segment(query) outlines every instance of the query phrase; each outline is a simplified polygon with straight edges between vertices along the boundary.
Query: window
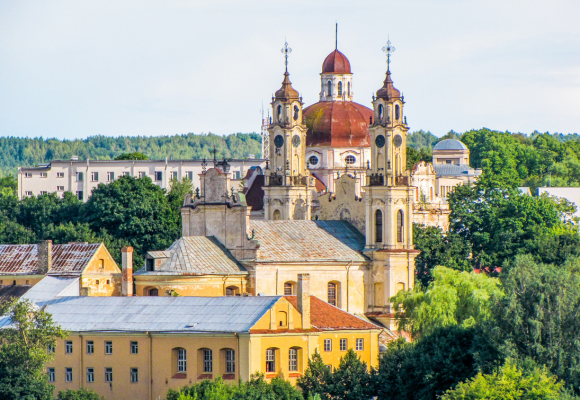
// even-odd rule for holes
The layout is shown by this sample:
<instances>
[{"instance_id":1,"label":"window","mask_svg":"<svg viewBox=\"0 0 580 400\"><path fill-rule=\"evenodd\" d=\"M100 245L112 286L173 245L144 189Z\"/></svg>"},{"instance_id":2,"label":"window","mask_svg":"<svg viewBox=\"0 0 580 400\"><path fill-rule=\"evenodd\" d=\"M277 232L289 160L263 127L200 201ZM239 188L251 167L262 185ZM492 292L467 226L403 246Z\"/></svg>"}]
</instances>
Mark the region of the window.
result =
<instances>
[{"instance_id":1,"label":"window","mask_svg":"<svg viewBox=\"0 0 580 400\"><path fill-rule=\"evenodd\" d=\"M57 191L64 191L64 186L57 186Z\"/></svg>"},{"instance_id":2,"label":"window","mask_svg":"<svg viewBox=\"0 0 580 400\"><path fill-rule=\"evenodd\" d=\"M48 381L51 382L55 382L55 368L48 368Z\"/></svg>"},{"instance_id":3,"label":"window","mask_svg":"<svg viewBox=\"0 0 580 400\"><path fill-rule=\"evenodd\" d=\"M345 159L346 164L354 164L356 162L356 158L352 155L348 155Z\"/></svg>"},{"instance_id":4,"label":"window","mask_svg":"<svg viewBox=\"0 0 580 400\"><path fill-rule=\"evenodd\" d=\"M187 371L187 367L186 350L182 348L181 347L178 351L177 372L185 372Z\"/></svg>"},{"instance_id":5,"label":"window","mask_svg":"<svg viewBox=\"0 0 580 400\"><path fill-rule=\"evenodd\" d=\"M126 171L125 170L122 174L122 176L130 176L130 172Z\"/></svg>"},{"instance_id":6,"label":"window","mask_svg":"<svg viewBox=\"0 0 580 400\"><path fill-rule=\"evenodd\" d=\"M226 350L226 373L235 373L235 351L233 350Z\"/></svg>"},{"instance_id":7,"label":"window","mask_svg":"<svg viewBox=\"0 0 580 400\"><path fill-rule=\"evenodd\" d=\"M173 171L170 173L170 177L172 177L169 179L173 179L177 180L178 178L178 173L177 171Z\"/></svg>"},{"instance_id":8,"label":"window","mask_svg":"<svg viewBox=\"0 0 580 400\"><path fill-rule=\"evenodd\" d=\"M134 341L131 341L130 346L131 355L132 354L138 354L138 342Z\"/></svg>"},{"instance_id":9,"label":"window","mask_svg":"<svg viewBox=\"0 0 580 400\"><path fill-rule=\"evenodd\" d=\"M281 327L287 327L287 313L284 311L277 311L276 316L277 314L277 318L278 326Z\"/></svg>"},{"instance_id":10,"label":"window","mask_svg":"<svg viewBox=\"0 0 580 400\"><path fill-rule=\"evenodd\" d=\"M226 296L233 296L237 295L238 291L238 287L236 286L231 286L226 288Z\"/></svg>"},{"instance_id":11,"label":"window","mask_svg":"<svg viewBox=\"0 0 580 400\"><path fill-rule=\"evenodd\" d=\"M40 195L46 195L47 193L47 191L40 191Z\"/></svg>"},{"instance_id":12,"label":"window","mask_svg":"<svg viewBox=\"0 0 580 400\"><path fill-rule=\"evenodd\" d=\"M284 284L284 295L293 295L294 293L294 284L291 282L287 282L285 283Z\"/></svg>"},{"instance_id":13,"label":"window","mask_svg":"<svg viewBox=\"0 0 580 400\"><path fill-rule=\"evenodd\" d=\"M154 271L154 259L146 259L146 271Z\"/></svg>"},{"instance_id":14,"label":"window","mask_svg":"<svg viewBox=\"0 0 580 400\"><path fill-rule=\"evenodd\" d=\"M296 122L298 120L300 111L299 107L295 105L294 108L294 113L293 118Z\"/></svg>"},{"instance_id":15,"label":"window","mask_svg":"<svg viewBox=\"0 0 580 400\"><path fill-rule=\"evenodd\" d=\"M378 119L381 120L383 119L383 113L384 109L382 104L380 104L378 108Z\"/></svg>"},{"instance_id":16,"label":"window","mask_svg":"<svg viewBox=\"0 0 580 400\"><path fill-rule=\"evenodd\" d=\"M33 195L32 191L25 191L25 195L28 196L33 196Z\"/></svg>"},{"instance_id":17,"label":"window","mask_svg":"<svg viewBox=\"0 0 580 400\"><path fill-rule=\"evenodd\" d=\"M332 85L331 81L328 81L327 84L327 96L331 96L332 94Z\"/></svg>"},{"instance_id":18,"label":"window","mask_svg":"<svg viewBox=\"0 0 580 400\"><path fill-rule=\"evenodd\" d=\"M338 305L337 304L337 287L336 283L330 282L329 281L327 290L328 294L328 303L334 306Z\"/></svg>"},{"instance_id":19,"label":"window","mask_svg":"<svg viewBox=\"0 0 580 400\"><path fill-rule=\"evenodd\" d=\"M149 290L149 296L158 296L158 290L157 288L153 288Z\"/></svg>"},{"instance_id":20,"label":"window","mask_svg":"<svg viewBox=\"0 0 580 400\"><path fill-rule=\"evenodd\" d=\"M187 179L190 179L188 180L193 181L193 171L187 171L186 174Z\"/></svg>"},{"instance_id":21,"label":"window","mask_svg":"<svg viewBox=\"0 0 580 400\"><path fill-rule=\"evenodd\" d=\"M282 116L282 109L281 105L278 105L277 110L277 121L280 122L281 122Z\"/></svg>"},{"instance_id":22,"label":"window","mask_svg":"<svg viewBox=\"0 0 580 400\"><path fill-rule=\"evenodd\" d=\"M395 120L399 120L400 116L400 107L397 103L397 105L395 105Z\"/></svg>"},{"instance_id":23,"label":"window","mask_svg":"<svg viewBox=\"0 0 580 400\"><path fill-rule=\"evenodd\" d=\"M92 172L91 175L91 181L95 182L98 181L98 172Z\"/></svg>"},{"instance_id":24,"label":"window","mask_svg":"<svg viewBox=\"0 0 580 400\"><path fill-rule=\"evenodd\" d=\"M105 341L105 354L107 354L109 355L113 353L113 346L112 341Z\"/></svg>"},{"instance_id":25,"label":"window","mask_svg":"<svg viewBox=\"0 0 580 400\"><path fill-rule=\"evenodd\" d=\"M380 243L382 242L383 230L383 222L382 211L380 210L376 210L375 215L375 241L376 243Z\"/></svg>"},{"instance_id":26,"label":"window","mask_svg":"<svg viewBox=\"0 0 580 400\"><path fill-rule=\"evenodd\" d=\"M361 338L357 339L356 340L356 351L363 351L364 345L364 339L359 339Z\"/></svg>"},{"instance_id":27,"label":"window","mask_svg":"<svg viewBox=\"0 0 580 400\"><path fill-rule=\"evenodd\" d=\"M71 354L73 351L73 346L72 341L66 341L65 344L65 353L67 354Z\"/></svg>"},{"instance_id":28,"label":"window","mask_svg":"<svg viewBox=\"0 0 580 400\"><path fill-rule=\"evenodd\" d=\"M93 354L94 352L94 341L91 340L86 342L86 350L87 354Z\"/></svg>"},{"instance_id":29,"label":"window","mask_svg":"<svg viewBox=\"0 0 580 400\"><path fill-rule=\"evenodd\" d=\"M84 180L84 176L83 172L78 172L77 171L76 176L78 182L82 182Z\"/></svg>"},{"instance_id":30,"label":"window","mask_svg":"<svg viewBox=\"0 0 580 400\"><path fill-rule=\"evenodd\" d=\"M108 285L110 285L110 280L107 280L106 283Z\"/></svg>"},{"instance_id":31,"label":"window","mask_svg":"<svg viewBox=\"0 0 580 400\"><path fill-rule=\"evenodd\" d=\"M73 375L72 368L65 368L65 381L68 382L72 382L73 378Z\"/></svg>"},{"instance_id":32,"label":"window","mask_svg":"<svg viewBox=\"0 0 580 400\"><path fill-rule=\"evenodd\" d=\"M342 87L342 82L339 81L338 84L338 96L342 96L343 92Z\"/></svg>"},{"instance_id":33,"label":"window","mask_svg":"<svg viewBox=\"0 0 580 400\"><path fill-rule=\"evenodd\" d=\"M446 164L452 164L452 160L446 160Z\"/></svg>"},{"instance_id":34,"label":"window","mask_svg":"<svg viewBox=\"0 0 580 400\"><path fill-rule=\"evenodd\" d=\"M298 349L292 348L290 349L289 350L289 371L298 371Z\"/></svg>"},{"instance_id":35,"label":"window","mask_svg":"<svg viewBox=\"0 0 580 400\"><path fill-rule=\"evenodd\" d=\"M94 368L87 368L86 374L86 378L87 382L94 382Z\"/></svg>"},{"instance_id":36,"label":"window","mask_svg":"<svg viewBox=\"0 0 580 400\"><path fill-rule=\"evenodd\" d=\"M107 181L110 182L114 181L115 178L113 177L115 176L114 172L107 172Z\"/></svg>"},{"instance_id":37,"label":"window","mask_svg":"<svg viewBox=\"0 0 580 400\"><path fill-rule=\"evenodd\" d=\"M113 382L113 372L112 368L105 368L105 382Z\"/></svg>"},{"instance_id":38,"label":"window","mask_svg":"<svg viewBox=\"0 0 580 400\"><path fill-rule=\"evenodd\" d=\"M32 178L32 173L26 172L25 174L25 178Z\"/></svg>"},{"instance_id":39,"label":"window","mask_svg":"<svg viewBox=\"0 0 580 400\"><path fill-rule=\"evenodd\" d=\"M233 171L232 174L232 179L238 180L241 179L241 172L239 171Z\"/></svg>"},{"instance_id":40,"label":"window","mask_svg":"<svg viewBox=\"0 0 580 400\"><path fill-rule=\"evenodd\" d=\"M64 173L62 172L57 172L57 178L64 178Z\"/></svg>"},{"instance_id":41,"label":"window","mask_svg":"<svg viewBox=\"0 0 580 400\"><path fill-rule=\"evenodd\" d=\"M319 161L318 157L313 155L314 156L309 157L309 162L310 166L312 166L317 165Z\"/></svg>"},{"instance_id":42,"label":"window","mask_svg":"<svg viewBox=\"0 0 580 400\"><path fill-rule=\"evenodd\" d=\"M55 345L53 344L49 344L47 348L47 352L50 354L54 353L55 351ZM1 285L1 280L0 283Z\"/></svg>"},{"instance_id":43,"label":"window","mask_svg":"<svg viewBox=\"0 0 580 400\"><path fill-rule=\"evenodd\" d=\"M397 242L402 243L404 240L404 223L403 212L402 210L398 210L397 215Z\"/></svg>"},{"instance_id":44,"label":"window","mask_svg":"<svg viewBox=\"0 0 580 400\"><path fill-rule=\"evenodd\" d=\"M209 373L213 372L213 359L212 350L206 348L203 352L203 357L204 355L203 362L203 370L205 373Z\"/></svg>"},{"instance_id":45,"label":"window","mask_svg":"<svg viewBox=\"0 0 580 400\"><path fill-rule=\"evenodd\" d=\"M130 377L131 383L138 383L138 368L131 368Z\"/></svg>"},{"instance_id":46,"label":"window","mask_svg":"<svg viewBox=\"0 0 580 400\"><path fill-rule=\"evenodd\" d=\"M340 339L340 351L346 351L347 349L347 339Z\"/></svg>"},{"instance_id":47,"label":"window","mask_svg":"<svg viewBox=\"0 0 580 400\"><path fill-rule=\"evenodd\" d=\"M348 92L348 96L352 95L351 94L351 84L349 81L347 84Z\"/></svg>"},{"instance_id":48,"label":"window","mask_svg":"<svg viewBox=\"0 0 580 400\"><path fill-rule=\"evenodd\" d=\"M162 172L160 171L156 171L155 174L155 180L157 181L161 181L162 179Z\"/></svg>"},{"instance_id":49,"label":"window","mask_svg":"<svg viewBox=\"0 0 580 400\"><path fill-rule=\"evenodd\" d=\"M27 285L29 285L29 280L26 280L25 283Z\"/></svg>"},{"instance_id":50,"label":"window","mask_svg":"<svg viewBox=\"0 0 580 400\"><path fill-rule=\"evenodd\" d=\"M146 172L142 171L140 171L139 174L139 178L143 178L146 177Z\"/></svg>"},{"instance_id":51,"label":"window","mask_svg":"<svg viewBox=\"0 0 580 400\"><path fill-rule=\"evenodd\" d=\"M266 352L266 372L276 372L275 351L275 349L267 349Z\"/></svg>"},{"instance_id":52,"label":"window","mask_svg":"<svg viewBox=\"0 0 580 400\"><path fill-rule=\"evenodd\" d=\"M330 339L325 339L324 342L324 351L330 352L331 350L332 352L332 340Z\"/></svg>"},{"instance_id":53,"label":"window","mask_svg":"<svg viewBox=\"0 0 580 400\"><path fill-rule=\"evenodd\" d=\"M47 178L48 176L49 175L45 172L41 172L40 175L41 178Z\"/></svg>"},{"instance_id":54,"label":"window","mask_svg":"<svg viewBox=\"0 0 580 400\"><path fill-rule=\"evenodd\" d=\"M82 201L83 199L83 191L78 191L76 192L78 199Z\"/></svg>"}]
</instances>

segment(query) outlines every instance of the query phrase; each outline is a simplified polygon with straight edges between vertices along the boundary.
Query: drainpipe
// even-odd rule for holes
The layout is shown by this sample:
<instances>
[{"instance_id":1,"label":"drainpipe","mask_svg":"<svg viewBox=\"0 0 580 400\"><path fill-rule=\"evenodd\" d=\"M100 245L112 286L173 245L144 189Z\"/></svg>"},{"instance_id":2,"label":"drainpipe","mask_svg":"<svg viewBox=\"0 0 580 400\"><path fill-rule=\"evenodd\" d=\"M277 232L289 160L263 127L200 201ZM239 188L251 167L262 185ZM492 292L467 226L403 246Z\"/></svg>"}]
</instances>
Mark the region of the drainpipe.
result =
<instances>
[{"instance_id":1,"label":"drainpipe","mask_svg":"<svg viewBox=\"0 0 580 400\"><path fill-rule=\"evenodd\" d=\"M280 269L276 268L276 288L275 295L278 295L278 291L279 277L279 270Z\"/></svg>"},{"instance_id":2,"label":"drainpipe","mask_svg":"<svg viewBox=\"0 0 580 400\"><path fill-rule=\"evenodd\" d=\"M346 298L347 296L346 303L346 311L349 312L349 284L350 268L352 265L353 262L352 259L346 267L346 274L347 272L346 279Z\"/></svg>"},{"instance_id":3,"label":"drainpipe","mask_svg":"<svg viewBox=\"0 0 580 400\"><path fill-rule=\"evenodd\" d=\"M227 292L226 291L226 286L227 282L226 282L229 276L229 274L226 274L223 278L223 295L225 296Z\"/></svg>"},{"instance_id":4,"label":"drainpipe","mask_svg":"<svg viewBox=\"0 0 580 400\"><path fill-rule=\"evenodd\" d=\"M82 378L84 369L83 366L83 337L82 335L78 335L80 336L80 352L79 350L80 356L80 370L78 376L79 374L79 387L82 388L83 388L83 380Z\"/></svg>"},{"instance_id":5,"label":"drainpipe","mask_svg":"<svg viewBox=\"0 0 580 400\"><path fill-rule=\"evenodd\" d=\"M149 393L149 400L153 400L152 395L152 386L153 382L152 371L152 337L149 331L147 334L149 338L150 344L149 353L149 385L148 389Z\"/></svg>"}]
</instances>

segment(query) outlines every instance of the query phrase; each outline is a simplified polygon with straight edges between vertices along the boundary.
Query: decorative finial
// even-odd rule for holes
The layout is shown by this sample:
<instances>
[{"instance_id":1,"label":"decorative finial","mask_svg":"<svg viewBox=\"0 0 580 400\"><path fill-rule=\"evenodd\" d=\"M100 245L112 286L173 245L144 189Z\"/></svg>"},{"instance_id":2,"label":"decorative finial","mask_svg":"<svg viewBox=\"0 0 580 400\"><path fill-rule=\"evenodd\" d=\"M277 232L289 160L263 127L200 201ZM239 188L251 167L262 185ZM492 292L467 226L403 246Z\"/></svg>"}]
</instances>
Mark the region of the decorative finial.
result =
<instances>
[{"instance_id":1,"label":"decorative finial","mask_svg":"<svg viewBox=\"0 0 580 400\"><path fill-rule=\"evenodd\" d=\"M335 50L337 50L337 35L338 23L336 23L335 32Z\"/></svg>"},{"instance_id":2,"label":"decorative finial","mask_svg":"<svg viewBox=\"0 0 580 400\"><path fill-rule=\"evenodd\" d=\"M285 57L285 62L286 72L288 72L288 57L289 55L292 51L293 50L289 47L287 42L285 42L284 46L281 50Z\"/></svg>"},{"instance_id":3,"label":"decorative finial","mask_svg":"<svg viewBox=\"0 0 580 400\"><path fill-rule=\"evenodd\" d=\"M395 47L393 46L392 45L389 39L388 40L386 44L382 49L382 51L386 53L387 57L387 67L388 65L387 71L391 70L390 69L390 58L391 54L395 51Z\"/></svg>"}]
</instances>

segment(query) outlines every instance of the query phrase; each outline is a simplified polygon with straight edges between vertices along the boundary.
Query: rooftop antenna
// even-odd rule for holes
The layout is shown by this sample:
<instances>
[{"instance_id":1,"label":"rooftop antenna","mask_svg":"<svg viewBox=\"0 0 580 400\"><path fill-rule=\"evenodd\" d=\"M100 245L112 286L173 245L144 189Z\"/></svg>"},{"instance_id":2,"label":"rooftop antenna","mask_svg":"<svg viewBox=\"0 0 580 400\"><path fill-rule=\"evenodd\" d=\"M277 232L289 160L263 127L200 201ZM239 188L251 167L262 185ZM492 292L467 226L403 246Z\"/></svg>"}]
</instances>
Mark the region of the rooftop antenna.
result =
<instances>
[{"instance_id":1,"label":"rooftop antenna","mask_svg":"<svg viewBox=\"0 0 580 400\"><path fill-rule=\"evenodd\" d=\"M388 40L386 44L382 49L383 52L386 53L387 57L387 72L391 71L390 70L390 60L391 54L395 51L395 47L394 46L393 47L388 37Z\"/></svg>"},{"instance_id":2,"label":"rooftop antenna","mask_svg":"<svg viewBox=\"0 0 580 400\"><path fill-rule=\"evenodd\" d=\"M337 50L337 36L338 24L336 21L335 34L335 50Z\"/></svg>"},{"instance_id":3,"label":"rooftop antenna","mask_svg":"<svg viewBox=\"0 0 580 400\"><path fill-rule=\"evenodd\" d=\"M292 50L288 45L285 38L285 43L283 48L281 50L285 57L285 61L286 73L288 72L288 68L287 70L288 64L288 57Z\"/></svg>"}]
</instances>

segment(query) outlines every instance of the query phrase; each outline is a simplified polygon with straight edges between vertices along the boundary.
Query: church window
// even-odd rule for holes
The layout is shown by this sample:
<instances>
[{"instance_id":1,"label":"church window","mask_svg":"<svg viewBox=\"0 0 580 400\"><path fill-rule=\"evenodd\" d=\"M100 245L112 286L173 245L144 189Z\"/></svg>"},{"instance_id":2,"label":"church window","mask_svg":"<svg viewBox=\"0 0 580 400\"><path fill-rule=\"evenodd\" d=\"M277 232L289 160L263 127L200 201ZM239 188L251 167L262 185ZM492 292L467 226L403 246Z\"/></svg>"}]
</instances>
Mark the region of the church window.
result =
<instances>
[{"instance_id":1,"label":"church window","mask_svg":"<svg viewBox=\"0 0 580 400\"><path fill-rule=\"evenodd\" d=\"M278 210L274 210L273 215L273 220L279 220L283 219L281 217L281 212Z\"/></svg>"},{"instance_id":2,"label":"church window","mask_svg":"<svg viewBox=\"0 0 580 400\"><path fill-rule=\"evenodd\" d=\"M380 104L378 108L378 119L381 120L383 119L383 111L384 109L382 104Z\"/></svg>"},{"instance_id":3,"label":"church window","mask_svg":"<svg viewBox=\"0 0 580 400\"><path fill-rule=\"evenodd\" d=\"M285 282L284 285L284 295L294 295L294 284L291 282Z\"/></svg>"},{"instance_id":4,"label":"church window","mask_svg":"<svg viewBox=\"0 0 580 400\"><path fill-rule=\"evenodd\" d=\"M357 161L356 160L355 156L351 155L348 155L345 159L346 164L353 164Z\"/></svg>"},{"instance_id":5,"label":"church window","mask_svg":"<svg viewBox=\"0 0 580 400\"><path fill-rule=\"evenodd\" d=\"M349 81L347 84L347 91L349 97L351 94L351 85Z\"/></svg>"},{"instance_id":6,"label":"church window","mask_svg":"<svg viewBox=\"0 0 580 400\"><path fill-rule=\"evenodd\" d=\"M375 214L375 242L380 243L384 240L382 240L383 234L383 219L382 212L381 210L377 210Z\"/></svg>"},{"instance_id":7,"label":"church window","mask_svg":"<svg viewBox=\"0 0 580 400\"><path fill-rule=\"evenodd\" d=\"M328 81L327 84L327 96L331 96L332 94L332 85L331 81Z\"/></svg>"},{"instance_id":8,"label":"church window","mask_svg":"<svg viewBox=\"0 0 580 400\"><path fill-rule=\"evenodd\" d=\"M400 107L397 103L397 105L395 105L395 120L399 120L400 116Z\"/></svg>"},{"instance_id":9,"label":"church window","mask_svg":"<svg viewBox=\"0 0 580 400\"><path fill-rule=\"evenodd\" d=\"M299 107L295 105L294 108L294 114L293 118L296 122L297 121L299 117L299 113L300 111Z\"/></svg>"},{"instance_id":10,"label":"church window","mask_svg":"<svg viewBox=\"0 0 580 400\"><path fill-rule=\"evenodd\" d=\"M309 158L309 162L310 166L314 166L318 164L319 160L318 157L313 155Z\"/></svg>"},{"instance_id":11,"label":"church window","mask_svg":"<svg viewBox=\"0 0 580 400\"><path fill-rule=\"evenodd\" d=\"M403 212L402 210L398 210L397 215L397 242L401 243L403 242L404 230L403 220L404 220L403 216Z\"/></svg>"},{"instance_id":12,"label":"church window","mask_svg":"<svg viewBox=\"0 0 580 400\"><path fill-rule=\"evenodd\" d=\"M157 288L153 288L149 290L149 296L158 296L158 290Z\"/></svg>"},{"instance_id":13,"label":"church window","mask_svg":"<svg viewBox=\"0 0 580 400\"><path fill-rule=\"evenodd\" d=\"M337 292L337 284L333 282L329 282L328 284L327 291L328 299L328 303L334 306L337 306L338 293Z\"/></svg>"},{"instance_id":14,"label":"church window","mask_svg":"<svg viewBox=\"0 0 580 400\"><path fill-rule=\"evenodd\" d=\"M266 372L276 372L276 367L275 354L276 350L273 348L271 348L266 350Z\"/></svg>"},{"instance_id":15,"label":"church window","mask_svg":"<svg viewBox=\"0 0 580 400\"><path fill-rule=\"evenodd\" d=\"M337 86L338 90L338 96L342 96L343 92L342 86L342 82L339 81Z\"/></svg>"},{"instance_id":16,"label":"church window","mask_svg":"<svg viewBox=\"0 0 580 400\"><path fill-rule=\"evenodd\" d=\"M277 120L279 123L282 119L282 106L280 105L278 105L277 110Z\"/></svg>"}]
</instances>

